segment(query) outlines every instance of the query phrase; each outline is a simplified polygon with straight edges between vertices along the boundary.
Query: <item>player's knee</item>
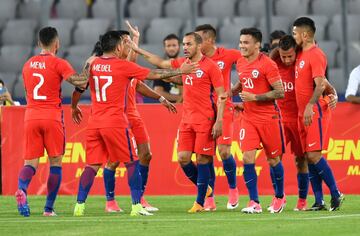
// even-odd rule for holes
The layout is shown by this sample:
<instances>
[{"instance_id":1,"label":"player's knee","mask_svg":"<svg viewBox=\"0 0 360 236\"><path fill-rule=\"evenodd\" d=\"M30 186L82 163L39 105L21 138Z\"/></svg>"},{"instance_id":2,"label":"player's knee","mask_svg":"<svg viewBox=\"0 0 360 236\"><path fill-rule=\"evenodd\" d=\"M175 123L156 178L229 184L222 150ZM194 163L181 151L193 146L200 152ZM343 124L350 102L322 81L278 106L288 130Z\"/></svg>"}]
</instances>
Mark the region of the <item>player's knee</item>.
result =
<instances>
[{"instance_id":1,"label":"player's knee","mask_svg":"<svg viewBox=\"0 0 360 236\"><path fill-rule=\"evenodd\" d=\"M139 155L140 163L143 164L147 164L147 166L150 162L152 158L152 154L151 152L147 152L141 155Z\"/></svg>"},{"instance_id":2,"label":"player's knee","mask_svg":"<svg viewBox=\"0 0 360 236\"><path fill-rule=\"evenodd\" d=\"M308 166L306 158L302 157L296 157L296 165L298 173L308 173Z\"/></svg>"},{"instance_id":3,"label":"player's knee","mask_svg":"<svg viewBox=\"0 0 360 236\"><path fill-rule=\"evenodd\" d=\"M321 158L321 152L308 152L307 155L307 160L309 164L316 164Z\"/></svg>"},{"instance_id":4,"label":"player's knee","mask_svg":"<svg viewBox=\"0 0 360 236\"><path fill-rule=\"evenodd\" d=\"M110 170L115 171L119 164L119 162L108 162L105 167L106 168Z\"/></svg>"},{"instance_id":5,"label":"player's knee","mask_svg":"<svg viewBox=\"0 0 360 236\"><path fill-rule=\"evenodd\" d=\"M62 164L62 156L58 156L56 157L51 157L49 158L50 166L61 166Z\"/></svg>"},{"instance_id":6,"label":"player's knee","mask_svg":"<svg viewBox=\"0 0 360 236\"><path fill-rule=\"evenodd\" d=\"M182 166L184 166L190 163L191 161L191 155L190 157L187 155L178 155L178 163Z\"/></svg>"},{"instance_id":7,"label":"player's knee","mask_svg":"<svg viewBox=\"0 0 360 236\"><path fill-rule=\"evenodd\" d=\"M225 160L229 158L231 154L231 151L230 146L219 146L218 148L220 156L222 160Z\"/></svg>"},{"instance_id":8,"label":"player's knee","mask_svg":"<svg viewBox=\"0 0 360 236\"><path fill-rule=\"evenodd\" d=\"M243 156L243 160L244 164L254 164L255 162L255 155L249 152L244 152Z\"/></svg>"},{"instance_id":9,"label":"player's knee","mask_svg":"<svg viewBox=\"0 0 360 236\"><path fill-rule=\"evenodd\" d=\"M274 158L267 158L267 161L271 167L275 167L281 160L280 157L276 157Z\"/></svg>"}]
</instances>

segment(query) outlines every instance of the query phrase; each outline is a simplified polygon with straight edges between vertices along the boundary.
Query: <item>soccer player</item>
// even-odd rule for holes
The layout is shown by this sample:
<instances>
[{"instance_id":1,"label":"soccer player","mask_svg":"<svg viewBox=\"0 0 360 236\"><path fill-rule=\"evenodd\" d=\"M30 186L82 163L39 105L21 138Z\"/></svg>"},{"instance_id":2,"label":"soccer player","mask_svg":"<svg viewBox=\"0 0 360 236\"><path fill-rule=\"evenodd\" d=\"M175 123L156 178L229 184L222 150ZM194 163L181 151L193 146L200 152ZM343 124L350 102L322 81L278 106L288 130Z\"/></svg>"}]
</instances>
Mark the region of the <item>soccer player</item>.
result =
<instances>
[{"instance_id":1,"label":"soccer player","mask_svg":"<svg viewBox=\"0 0 360 236\"><path fill-rule=\"evenodd\" d=\"M152 70L141 67L132 62L122 59L129 52L128 41L131 41L126 32L122 31L109 31L101 37L101 47L103 51L103 55L94 59L90 66L89 86L91 91L92 109L87 128L86 141L86 161L87 165L80 178L77 200L74 210L74 216L83 216L85 209L85 202L97 172L102 164L108 162L111 164L118 162L124 162L127 169L128 181L131 193L132 201L132 205L131 216L146 215L152 215L144 209L140 203L142 192L142 181L139 169L139 163L135 149L135 140L133 136L132 131L128 128L129 124L125 113L126 105L127 89L132 78L136 78L140 80L149 79L162 79L186 73L192 72L197 66L192 63L182 64L181 68L176 70Z\"/></svg>"},{"instance_id":2,"label":"soccer player","mask_svg":"<svg viewBox=\"0 0 360 236\"><path fill-rule=\"evenodd\" d=\"M212 191L211 187L208 187L210 174L209 162L215 153L215 139L219 137L222 133L223 112L227 96L224 90L222 74L216 63L202 54L201 51L202 37L193 32L185 34L183 41L183 47L185 58L180 58L173 60L165 60L140 48L133 48L136 52L143 56L152 64L162 68L177 68L184 62L188 60L199 63L200 69L194 73L182 76L181 82L179 78L171 78L171 81L183 84L184 88L183 100L183 114L181 123L178 132L178 160L187 177L197 186L197 197L192 208L187 212L192 213L203 211L204 207L205 196L209 196ZM191 161L189 161L193 152L197 153L197 166ZM218 97L218 104L217 111L212 94L214 89Z\"/></svg>"},{"instance_id":3,"label":"soccer player","mask_svg":"<svg viewBox=\"0 0 360 236\"><path fill-rule=\"evenodd\" d=\"M233 138L233 121L234 109L230 96L226 102L223 121L223 134L218 138L216 143L218 148L221 159L222 159L224 171L227 177L229 188L227 207L227 209L234 209L238 207L238 200L239 196L236 181L236 163L231 153L231 146ZM196 26L195 32L201 36L203 41L201 49L202 53L213 60L218 66L222 73L224 81L224 87L226 92L230 90L231 86L231 71L232 65L236 63L241 56L241 54L239 50L225 48L216 46L216 31L214 27L209 24ZM206 199L204 206L205 210L212 211L216 210L216 206L213 194ZM214 194L215 176L213 161L209 163L211 172L210 183ZM187 160L190 164L191 159ZM215 96L215 102L217 99L215 94Z\"/></svg>"},{"instance_id":4,"label":"soccer player","mask_svg":"<svg viewBox=\"0 0 360 236\"><path fill-rule=\"evenodd\" d=\"M272 60L260 51L262 36L261 32L255 28L243 28L240 33L240 43L239 45L242 56L237 63L237 70L242 89L240 96L244 104L243 118L241 122L240 137L240 144L243 152L244 174L245 183L249 192L250 200L247 207L243 208L241 212L250 213L261 213L262 209L259 201L257 187L257 177L255 169L255 158L257 150L261 148L260 143L262 143L270 168L274 172L276 179L276 191L273 199L271 213L280 213L283 209L285 205L284 184L284 172L281 157L285 148L284 143L283 130L280 118L280 114L275 101L277 99L284 98L284 90L277 66Z\"/></svg>"},{"instance_id":5,"label":"soccer player","mask_svg":"<svg viewBox=\"0 0 360 236\"><path fill-rule=\"evenodd\" d=\"M299 196L296 207L293 210L298 211L307 210L307 202L306 200L308 192L309 180L307 164L305 156L302 147L298 130L298 126L297 122L298 118L298 112L295 95L295 70L296 48L296 43L293 37L289 35L285 35L279 40L278 45L272 50L277 50L279 54L279 58L273 58L277 65L280 73L284 88L286 98L277 100L281 112L286 144L291 143L291 151L295 156L295 161L297 169L297 175ZM276 188L276 180L274 172L270 170L273 187Z\"/></svg>"},{"instance_id":6,"label":"soccer player","mask_svg":"<svg viewBox=\"0 0 360 236\"><path fill-rule=\"evenodd\" d=\"M270 50L272 50L278 47L280 39L286 35L286 33L284 31L280 30L277 30L273 31L270 35Z\"/></svg>"},{"instance_id":7,"label":"soccer player","mask_svg":"<svg viewBox=\"0 0 360 236\"><path fill-rule=\"evenodd\" d=\"M181 102L182 100L182 86L173 84L173 83L168 82L160 80L155 80L153 84L154 90L161 95L167 99L172 102ZM165 56L165 59L174 59L178 57L179 56L180 48L180 41L178 37L174 34L168 34L163 40L163 44Z\"/></svg>"},{"instance_id":8,"label":"soccer player","mask_svg":"<svg viewBox=\"0 0 360 236\"><path fill-rule=\"evenodd\" d=\"M50 172L47 183L48 192L43 216L56 216L54 209L54 203L60 186L62 175L62 157L64 153L65 141L62 107L61 106L61 82L64 80L76 86L81 86L87 84L87 75L86 71L79 75L74 70L68 62L55 56L60 46L58 34L56 29L51 27L44 27L39 32L39 45L42 49L39 55L31 57L24 65L22 71L27 100L27 104L24 121L25 131L25 163L19 174L18 185L18 189L15 194L19 213L24 216L30 216L30 210L27 198L27 190L32 178L35 174L39 163L39 159L44 153L44 147L49 155L50 168Z\"/></svg>"},{"instance_id":9,"label":"soccer player","mask_svg":"<svg viewBox=\"0 0 360 236\"><path fill-rule=\"evenodd\" d=\"M327 64L326 57L322 50L316 44L314 38L316 30L315 24L313 20L307 17L300 17L293 22L293 36L298 46L302 49L297 56L295 68L295 87L296 99L298 107L299 116L298 125L303 149L306 153L308 162L309 172L309 176L315 196L316 202L313 207L319 209L324 208L324 203L322 197L322 190L321 185L323 179L329 189L331 194L331 202L330 211L334 211L339 209L345 197L338 190L332 171L326 160L322 156L321 152L328 141L327 134L330 118L330 110L326 101L323 96L326 84L325 76L326 64Z\"/></svg>"}]
</instances>

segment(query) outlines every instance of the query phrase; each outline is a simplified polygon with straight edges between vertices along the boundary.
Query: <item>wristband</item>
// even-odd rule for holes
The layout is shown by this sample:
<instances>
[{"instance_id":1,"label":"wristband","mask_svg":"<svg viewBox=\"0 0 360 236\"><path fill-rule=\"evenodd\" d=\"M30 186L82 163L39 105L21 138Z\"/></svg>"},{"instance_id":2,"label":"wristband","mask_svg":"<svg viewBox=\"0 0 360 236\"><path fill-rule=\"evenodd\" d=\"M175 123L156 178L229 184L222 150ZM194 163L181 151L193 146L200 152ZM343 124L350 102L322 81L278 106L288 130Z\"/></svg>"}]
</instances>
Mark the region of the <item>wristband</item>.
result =
<instances>
[{"instance_id":1,"label":"wristband","mask_svg":"<svg viewBox=\"0 0 360 236\"><path fill-rule=\"evenodd\" d=\"M161 103L166 100L162 95L158 100L159 100L160 104Z\"/></svg>"}]
</instances>

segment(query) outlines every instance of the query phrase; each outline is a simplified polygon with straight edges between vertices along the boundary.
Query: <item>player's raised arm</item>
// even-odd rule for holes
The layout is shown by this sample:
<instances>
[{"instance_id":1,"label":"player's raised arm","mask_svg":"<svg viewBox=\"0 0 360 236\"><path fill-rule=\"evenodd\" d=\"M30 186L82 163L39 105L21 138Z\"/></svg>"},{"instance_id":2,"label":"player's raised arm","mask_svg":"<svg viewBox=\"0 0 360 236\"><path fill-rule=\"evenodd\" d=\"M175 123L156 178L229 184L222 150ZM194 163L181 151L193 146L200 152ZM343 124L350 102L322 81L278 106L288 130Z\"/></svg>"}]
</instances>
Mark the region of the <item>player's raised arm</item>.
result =
<instances>
[{"instance_id":1,"label":"player's raised arm","mask_svg":"<svg viewBox=\"0 0 360 236\"><path fill-rule=\"evenodd\" d=\"M171 112L173 113L177 113L176 107L170 102L165 98L155 91L149 87L144 83L140 81L139 80L136 86L136 91L140 93L142 95L146 97L152 98L158 100L163 105Z\"/></svg>"},{"instance_id":2,"label":"player's raised arm","mask_svg":"<svg viewBox=\"0 0 360 236\"><path fill-rule=\"evenodd\" d=\"M124 22L126 23L132 36L132 40L134 44L138 46L139 45L140 33L137 26L132 26L129 21ZM133 50L131 50L128 55L127 60L129 61L136 62L138 54Z\"/></svg>"},{"instance_id":3,"label":"player's raised arm","mask_svg":"<svg viewBox=\"0 0 360 236\"><path fill-rule=\"evenodd\" d=\"M160 68L171 68L171 60L166 60L157 55L151 53L143 49L138 47L133 41L129 40L127 40L126 43L128 43L132 50L137 53L141 55L151 64Z\"/></svg>"}]
</instances>

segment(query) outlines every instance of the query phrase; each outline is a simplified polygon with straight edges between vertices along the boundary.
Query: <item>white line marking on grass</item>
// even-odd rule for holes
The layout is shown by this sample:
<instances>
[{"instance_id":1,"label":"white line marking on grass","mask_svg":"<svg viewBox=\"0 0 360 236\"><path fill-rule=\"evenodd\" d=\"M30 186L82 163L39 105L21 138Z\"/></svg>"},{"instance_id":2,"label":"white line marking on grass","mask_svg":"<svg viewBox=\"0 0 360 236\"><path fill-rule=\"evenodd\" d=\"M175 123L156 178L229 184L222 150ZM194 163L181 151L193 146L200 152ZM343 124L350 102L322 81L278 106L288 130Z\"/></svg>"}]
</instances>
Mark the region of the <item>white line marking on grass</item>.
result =
<instances>
[{"instance_id":1,"label":"white line marking on grass","mask_svg":"<svg viewBox=\"0 0 360 236\"><path fill-rule=\"evenodd\" d=\"M21 218L22 217L7 219L0 219L0 223L52 223L75 222L131 222L137 223L142 222L195 222L204 222L202 221L211 222L215 221L220 222L227 222L242 221L240 222L249 221L247 222L256 221L270 221L279 220L279 218L271 218L273 217L265 218L257 218L259 217L249 219L243 218L245 217L231 219L227 218L176 218L162 219L158 219L154 217L138 217L130 219L122 219L121 216L108 216L101 218L95 216L93 217L83 217L77 217L61 219L63 218L61 217L45 218L41 219ZM323 216L305 217L301 217L281 218L282 221L291 221L314 220L319 220L355 217L360 217L360 214L346 214L342 215Z\"/></svg>"}]
</instances>

